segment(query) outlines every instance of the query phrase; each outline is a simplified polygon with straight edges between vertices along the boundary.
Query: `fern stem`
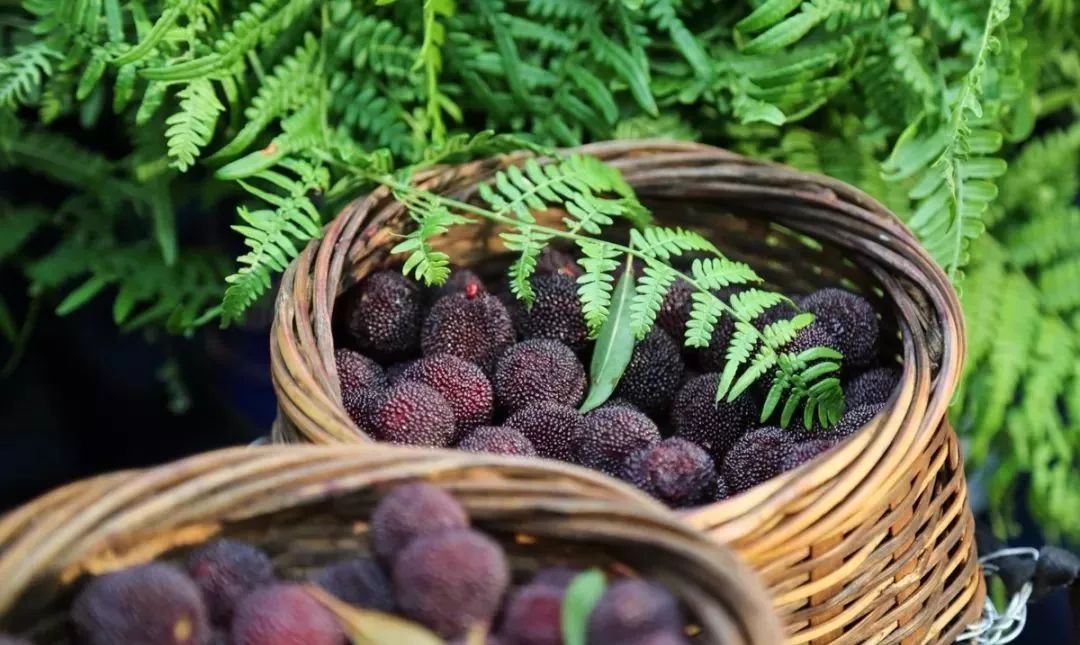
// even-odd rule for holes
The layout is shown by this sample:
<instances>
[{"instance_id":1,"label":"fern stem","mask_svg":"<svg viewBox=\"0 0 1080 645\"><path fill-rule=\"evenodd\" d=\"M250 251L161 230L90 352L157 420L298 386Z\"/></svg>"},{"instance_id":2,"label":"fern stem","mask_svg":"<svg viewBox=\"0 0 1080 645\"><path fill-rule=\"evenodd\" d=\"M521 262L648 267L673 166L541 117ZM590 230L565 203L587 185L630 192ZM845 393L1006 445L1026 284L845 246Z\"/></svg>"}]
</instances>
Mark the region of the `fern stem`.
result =
<instances>
[{"instance_id":1,"label":"fern stem","mask_svg":"<svg viewBox=\"0 0 1080 645\"><path fill-rule=\"evenodd\" d=\"M416 196L435 201L448 208L466 212L486 219L493 222L516 228L526 227L554 238L559 238L575 242L600 242L619 252L639 259L650 266L660 267L685 281L697 291L703 293L732 318L741 322L750 323L750 319L742 315L691 276L663 263L654 257L629 245L625 245L605 240L600 240L569 230L555 228L533 223L526 223L502 213L420 189L390 177L383 177L378 180L397 193ZM771 346L762 332L750 324L751 332L760 342Z\"/></svg>"}]
</instances>

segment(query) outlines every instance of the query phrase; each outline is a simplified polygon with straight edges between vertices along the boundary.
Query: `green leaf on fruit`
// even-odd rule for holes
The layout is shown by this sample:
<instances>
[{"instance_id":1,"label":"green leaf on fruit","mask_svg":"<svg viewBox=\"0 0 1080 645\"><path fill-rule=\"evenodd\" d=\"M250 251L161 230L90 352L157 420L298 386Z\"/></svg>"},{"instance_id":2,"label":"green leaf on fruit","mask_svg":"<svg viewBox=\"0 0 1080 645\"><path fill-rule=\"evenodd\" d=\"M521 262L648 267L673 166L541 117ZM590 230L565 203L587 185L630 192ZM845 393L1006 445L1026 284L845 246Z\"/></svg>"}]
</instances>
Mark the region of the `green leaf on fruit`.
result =
<instances>
[{"instance_id":1,"label":"green leaf on fruit","mask_svg":"<svg viewBox=\"0 0 1080 645\"><path fill-rule=\"evenodd\" d=\"M583 413L598 407L610 398L630 361L635 343L631 320L631 305L635 291L634 278L628 259L626 266L615 287L608 316L600 328L590 367L590 385L588 395L580 409Z\"/></svg>"},{"instance_id":2,"label":"green leaf on fruit","mask_svg":"<svg viewBox=\"0 0 1080 645\"><path fill-rule=\"evenodd\" d=\"M567 589L561 612L561 621L564 645L586 645L586 629L589 616L605 590L607 583L603 572L597 569L590 569L579 574L573 579Z\"/></svg>"}]
</instances>

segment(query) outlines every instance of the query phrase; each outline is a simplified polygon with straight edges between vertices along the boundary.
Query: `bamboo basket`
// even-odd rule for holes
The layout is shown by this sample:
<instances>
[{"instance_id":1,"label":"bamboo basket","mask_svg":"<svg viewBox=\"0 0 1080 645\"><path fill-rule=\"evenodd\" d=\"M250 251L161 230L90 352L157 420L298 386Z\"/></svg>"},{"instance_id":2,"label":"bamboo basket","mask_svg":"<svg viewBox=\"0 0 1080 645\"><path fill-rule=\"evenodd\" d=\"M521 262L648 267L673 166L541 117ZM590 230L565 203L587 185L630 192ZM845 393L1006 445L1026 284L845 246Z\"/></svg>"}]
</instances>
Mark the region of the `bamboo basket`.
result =
<instances>
[{"instance_id":1,"label":"bamboo basket","mask_svg":"<svg viewBox=\"0 0 1080 645\"><path fill-rule=\"evenodd\" d=\"M947 278L904 225L873 198L841 182L698 144L663 141L627 141L593 144L579 149L616 165L660 223L699 229L730 257L751 263L772 287L799 294L837 284L861 292L874 303L882 318L882 337L902 368L901 383L883 412L848 442L807 464L729 500L683 512L688 522L737 550L766 580L792 643L949 642L979 616L985 591L976 556L973 525L956 437L944 417L957 382L965 350L961 308ZM380 188L350 204L286 271L278 295L271 339L272 376L280 407L273 438L280 442L351 443L370 441L351 421L342 404L333 355L332 317L335 297L371 271L388 263L388 250L410 219L386 189ZM522 159L520 154L432 170L416 178L424 187L466 200L496 171ZM494 229L451 230L443 246L456 263L476 265L499 253Z\"/></svg>"},{"instance_id":2,"label":"bamboo basket","mask_svg":"<svg viewBox=\"0 0 1080 645\"><path fill-rule=\"evenodd\" d=\"M762 584L731 552L700 536L656 503L628 487L584 469L558 463L422 449L393 448L268 446L217 451L152 469L106 475L57 489L0 519L0 628L47 643L65 643L65 620L72 593L85 574L97 574L158 558L177 558L196 545L221 536L259 545L272 557L277 571L302 579L308 571L366 551L366 521L380 497L400 482L425 480L445 488L464 504L474 525L494 536L506 549L516 578L551 563L628 569L664 584L682 600L698 634L693 643L767 645L782 641L782 631Z\"/></svg>"}]
</instances>

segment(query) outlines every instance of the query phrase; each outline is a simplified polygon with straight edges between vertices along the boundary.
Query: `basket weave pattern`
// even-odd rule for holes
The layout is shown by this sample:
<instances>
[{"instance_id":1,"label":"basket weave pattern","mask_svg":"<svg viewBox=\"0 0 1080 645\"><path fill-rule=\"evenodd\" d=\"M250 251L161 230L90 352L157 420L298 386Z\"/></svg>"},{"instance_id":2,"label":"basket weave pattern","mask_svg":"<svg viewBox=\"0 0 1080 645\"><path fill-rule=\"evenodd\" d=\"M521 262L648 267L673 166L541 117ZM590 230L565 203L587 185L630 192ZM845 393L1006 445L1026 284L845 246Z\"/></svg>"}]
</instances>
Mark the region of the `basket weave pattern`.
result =
<instances>
[{"instance_id":1,"label":"basket weave pattern","mask_svg":"<svg viewBox=\"0 0 1080 645\"><path fill-rule=\"evenodd\" d=\"M66 612L73 587L86 572L96 574L162 557L179 557L188 548L222 535L258 545L270 553L277 569L297 578L318 567L366 551L366 521L382 493L403 481L426 480L444 487L463 503L473 522L504 544L516 574L526 573L551 563L626 567L665 584L681 599L702 631L702 643L768 645L781 641L781 629L764 588L751 570L728 551L697 534L661 506L628 487L577 467L447 451L384 448L271 446L217 451L149 470L103 476L61 488L0 519L0 631L31 632L38 642L63 643Z\"/></svg>"},{"instance_id":2,"label":"basket weave pattern","mask_svg":"<svg viewBox=\"0 0 1080 645\"><path fill-rule=\"evenodd\" d=\"M615 164L661 223L695 228L710 237L730 257L750 262L771 286L798 293L837 283L864 293L882 313L883 340L902 365L901 383L885 411L848 442L815 460L732 499L683 513L689 522L735 548L765 577L792 643L948 642L979 615L985 590L975 555L974 530L956 438L945 419L946 406L957 384L965 349L962 314L951 284L906 227L872 198L841 182L746 158L714 147L685 143L639 141L595 144L581 149ZM271 341L273 379L280 406L274 432L277 441L323 443L369 441L343 409L333 358L332 314L335 296L384 263L395 236L409 221L402 206L382 187L347 207L286 271L278 296ZM430 171L416 179L427 188L469 200L478 184L521 157L508 156ZM457 263L474 264L501 252L493 229L450 234L442 246Z\"/></svg>"}]
</instances>

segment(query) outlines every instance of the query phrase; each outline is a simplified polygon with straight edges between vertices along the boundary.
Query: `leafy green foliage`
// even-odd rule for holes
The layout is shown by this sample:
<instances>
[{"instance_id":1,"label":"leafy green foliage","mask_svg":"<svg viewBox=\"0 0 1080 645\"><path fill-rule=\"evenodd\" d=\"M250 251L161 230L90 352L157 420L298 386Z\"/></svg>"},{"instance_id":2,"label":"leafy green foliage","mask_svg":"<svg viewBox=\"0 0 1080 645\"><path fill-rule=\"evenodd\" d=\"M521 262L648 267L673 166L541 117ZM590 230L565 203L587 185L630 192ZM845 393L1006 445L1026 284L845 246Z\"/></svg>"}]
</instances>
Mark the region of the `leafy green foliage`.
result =
<instances>
[{"instance_id":1,"label":"leafy green foliage","mask_svg":"<svg viewBox=\"0 0 1080 645\"><path fill-rule=\"evenodd\" d=\"M972 259L961 293L969 328L969 352L960 404L954 412L955 422L971 440L969 455L976 466L991 468L990 489L999 530L1006 531L1010 527L1009 502L1021 473L1030 475L1029 505L1044 528L1052 533L1069 536L1080 535L1080 525L1073 510L1080 501L1080 480L1077 476L1079 460L1080 407L1076 406L1080 375L1080 248L1066 226L1074 221L1080 176L1080 125L1052 132L1023 146L1002 182L1002 193L989 219L995 223L973 246Z\"/></svg>"},{"instance_id":2,"label":"leafy green foliage","mask_svg":"<svg viewBox=\"0 0 1080 645\"><path fill-rule=\"evenodd\" d=\"M810 313L770 325L760 332L751 322L768 308L784 300L783 296L753 288L745 289L724 301L714 293L719 289L762 281L748 265L725 258L713 244L695 231L655 226L616 170L587 156L576 155L544 163L533 157L499 171L476 189L483 208L403 184L394 186L400 199L408 204L417 228L394 250L410 254L404 268L440 284L448 275L449 257L432 250L430 239L446 232L448 224L469 222L464 214L478 216L511 228L500 234L506 247L517 254L508 271L512 293L530 307L535 297L530 281L544 245L555 237L573 240L581 251L578 293L586 322L597 343L592 370L592 385L585 409L598 406L611 395L633 351L633 337L643 338L655 323L657 311L676 277L684 280L695 290L684 343L692 347L708 347L719 317L733 317L737 330L726 352L727 360L716 396L733 400L776 366L771 407L762 419L770 417L779 401L785 400L781 423L788 426L796 409L805 409L804 422L809 428L817 417L825 425L835 425L844 409L844 400L838 377L840 354L819 346L796 355L784 350L799 329L814 320ZM615 286L620 255L642 262L644 275L638 287L626 271ZM706 253L713 257L694 258L687 273L681 273L669 264L671 260L689 252ZM561 229L537 222L535 211L564 210ZM615 241L611 228L617 216L627 219L632 226L625 245ZM430 275L416 271L423 265Z\"/></svg>"}]
</instances>

